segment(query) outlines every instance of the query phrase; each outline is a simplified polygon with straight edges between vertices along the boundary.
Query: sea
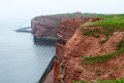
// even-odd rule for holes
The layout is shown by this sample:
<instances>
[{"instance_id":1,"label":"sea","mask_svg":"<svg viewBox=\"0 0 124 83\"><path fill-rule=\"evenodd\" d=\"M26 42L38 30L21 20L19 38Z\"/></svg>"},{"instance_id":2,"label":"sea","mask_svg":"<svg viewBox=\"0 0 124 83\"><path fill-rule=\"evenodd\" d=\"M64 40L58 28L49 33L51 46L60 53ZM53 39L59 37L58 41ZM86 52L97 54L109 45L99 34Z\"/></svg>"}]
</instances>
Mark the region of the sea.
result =
<instances>
[{"instance_id":1,"label":"sea","mask_svg":"<svg viewBox=\"0 0 124 83\"><path fill-rule=\"evenodd\" d=\"M45 44L45 42L41 43L43 42L37 43L34 39L32 33L28 33L18 32L15 31L16 29L25 27L30 26L30 19L9 19L5 18L7 19L0 19L0 83L37 83L43 74L53 56L55 55L55 49L54 45Z\"/></svg>"}]
</instances>

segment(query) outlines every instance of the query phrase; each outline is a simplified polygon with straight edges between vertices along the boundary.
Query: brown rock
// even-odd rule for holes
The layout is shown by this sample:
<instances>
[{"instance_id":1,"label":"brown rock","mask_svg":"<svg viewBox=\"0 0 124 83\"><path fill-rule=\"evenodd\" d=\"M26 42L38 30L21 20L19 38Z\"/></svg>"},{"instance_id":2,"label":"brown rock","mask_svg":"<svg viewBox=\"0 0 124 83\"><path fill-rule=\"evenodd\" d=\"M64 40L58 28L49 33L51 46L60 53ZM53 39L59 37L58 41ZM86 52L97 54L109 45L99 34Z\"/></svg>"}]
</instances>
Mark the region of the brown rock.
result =
<instances>
[{"instance_id":1,"label":"brown rock","mask_svg":"<svg viewBox=\"0 0 124 83\"><path fill-rule=\"evenodd\" d=\"M117 79L122 78L120 77L124 76L124 66L123 68L124 60L124 54L118 56L104 63L97 63L90 65L90 64L88 65L83 63L83 56L97 56L105 54L114 52L117 50L117 46L120 41L124 38L124 36L122 32L118 32L118 34L114 34L114 35L109 37L106 42L102 44L100 43L102 39L106 39L106 36L101 34L100 33L98 38L97 38L90 36L86 36L82 35L83 31L79 26L83 24L92 20L93 21L98 21L99 19L98 20L94 20L94 18L90 19L86 18L78 18L78 19L63 21L65 22L60 23L59 27L57 31L57 35L58 39L57 44L57 57L59 57L59 62L57 62L59 67L55 67L56 71L55 69L56 74L54 74L55 76L55 83L72 83L73 80L84 80L92 82L93 81L102 80L106 80L114 78ZM60 79L59 80L58 82L56 78L57 76L64 77ZM98 27L92 27L95 28L100 28ZM61 66L64 65L64 67ZM101 27L100 29L102 29Z\"/></svg>"}]
</instances>

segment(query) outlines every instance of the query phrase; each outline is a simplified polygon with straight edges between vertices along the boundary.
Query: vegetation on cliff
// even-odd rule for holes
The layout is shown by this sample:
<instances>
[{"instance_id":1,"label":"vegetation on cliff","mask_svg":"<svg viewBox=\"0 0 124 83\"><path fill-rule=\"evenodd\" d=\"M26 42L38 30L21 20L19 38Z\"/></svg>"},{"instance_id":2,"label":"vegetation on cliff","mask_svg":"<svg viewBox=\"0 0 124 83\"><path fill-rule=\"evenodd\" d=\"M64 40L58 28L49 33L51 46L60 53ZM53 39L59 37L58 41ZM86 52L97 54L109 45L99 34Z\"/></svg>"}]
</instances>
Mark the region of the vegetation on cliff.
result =
<instances>
[{"instance_id":1,"label":"vegetation on cliff","mask_svg":"<svg viewBox=\"0 0 124 83\"><path fill-rule=\"evenodd\" d=\"M117 56L123 53L124 53L124 40L120 41L118 45L117 44L118 50L117 51L112 53L103 55L93 56L88 56L90 57L85 56L84 59L84 63L87 64L91 64L104 62L108 61Z\"/></svg>"},{"instance_id":2,"label":"vegetation on cliff","mask_svg":"<svg viewBox=\"0 0 124 83\"><path fill-rule=\"evenodd\" d=\"M98 17L102 19L102 20L94 22L87 23L81 27L84 29L85 28L83 35L88 36L99 37L99 34L103 34L107 36L107 37L113 35L113 33L119 31L123 31L124 29L124 15L123 14L119 15L108 15L96 16ZM107 54L95 56L85 56L84 59L84 63L87 64L91 64L104 62L108 61L117 56L123 53L124 53L124 40L122 40L118 45L118 50L115 52ZM88 27L99 27L97 26L103 27L103 30L99 29L101 28L89 29L85 29Z\"/></svg>"},{"instance_id":3,"label":"vegetation on cliff","mask_svg":"<svg viewBox=\"0 0 124 83\"><path fill-rule=\"evenodd\" d=\"M103 34L107 36L109 36L114 35L112 34L116 31L120 31L124 30L124 14L119 14L121 15L99 15L95 17L97 17L103 19L99 21L86 23L86 24L81 27L84 28L91 27L95 27L99 26L103 27L104 31L102 32L101 33ZM88 30L84 33L82 34L89 36L91 36L97 32L99 32L100 33L100 32L101 31L97 30L91 29L93 30Z\"/></svg>"},{"instance_id":4,"label":"vegetation on cliff","mask_svg":"<svg viewBox=\"0 0 124 83\"><path fill-rule=\"evenodd\" d=\"M88 56L84 57L84 62L85 64L89 64L100 63L108 61L117 56L123 53L124 53L124 47L121 47L120 49L115 52L108 54L96 56L92 56L86 57Z\"/></svg>"},{"instance_id":5,"label":"vegetation on cliff","mask_svg":"<svg viewBox=\"0 0 124 83\"><path fill-rule=\"evenodd\" d=\"M124 79L119 79L123 77L123 72L124 66L123 68L124 60L123 62L124 56L123 58L124 50L124 37L123 33L124 27L124 19L123 21L124 15L97 15L94 17L82 18L78 18L76 21L83 19L86 20L84 23L79 24L80 25L82 24L82 29L77 29L76 31L72 37L72 39L70 36L69 42L68 40L65 46L64 44L64 51L60 51L58 55L60 56L60 53L63 57L63 53L64 53L64 57L61 58L64 59L58 63L60 67L56 68L57 70L61 72L61 74L59 73L56 74L56 79L58 75L59 76L62 76L62 78L56 81L60 81L60 80L67 83L92 83L87 81L93 81L93 83L119 83L124 81ZM69 27L70 32L72 31L74 24L67 21L66 20L67 24L65 25L66 24L62 24L62 26L67 27ZM74 80L78 80L76 79L81 80L72 82ZM62 48L58 50L63 50L63 48ZM64 71L62 65L64 65ZM66 30L62 30L64 31L68 32ZM80 32L84 34L83 35L81 34L80 33ZM68 26L71 25L71 27ZM80 81L82 80L84 80L84 81Z\"/></svg>"}]
</instances>

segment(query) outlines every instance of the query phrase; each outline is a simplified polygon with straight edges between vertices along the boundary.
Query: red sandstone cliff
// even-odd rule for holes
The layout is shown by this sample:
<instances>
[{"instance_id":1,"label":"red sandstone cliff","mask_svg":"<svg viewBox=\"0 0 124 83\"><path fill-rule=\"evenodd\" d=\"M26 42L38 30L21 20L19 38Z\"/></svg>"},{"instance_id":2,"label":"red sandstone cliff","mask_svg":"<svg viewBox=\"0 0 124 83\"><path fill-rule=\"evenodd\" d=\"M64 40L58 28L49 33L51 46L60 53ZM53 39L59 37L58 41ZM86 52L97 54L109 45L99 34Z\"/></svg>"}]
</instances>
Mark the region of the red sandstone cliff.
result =
<instances>
[{"instance_id":1,"label":"red sandstone cliff","mask_svg":"<svg viewBox=\"0 0 124 83\"><path fill-rule=\"evenodd\" d=\"M56 16L47 16L37 17L32 20L32 28L34 36L34 37L38 38L46 36L50 36L57 37L56 50L56 55L57 57L54 63L54 83L72 83L73 80L83 80L87 81L92 82L99 80L116 79L118 79L124 76L124 54L119 54L119 56L115 57L110 60L103 63L87 64L84 63L84 56L97 56L112 53L117 51L117 46L124 38L124 32L122 31L116 32L111 36L107 37L106 35L100 33L100 34L95 35L98 37L91 36L87 36L83 34L87 30L100 29L101 33L104 29L100 26L92 27L91 26L82 29L80 26L88 22L100 21L99 20L101 19L97 18L80 17L78 14L77 18L72 18ZM106 41L103 43L101 42ZM64 18L64 22L63 20Z\"/></svg>"},{"instance_id":2,"label":"red sandstone cliff","mask_svg":"<svg viewBox=\"0 0 124 83\"><path fill-rule=\"evenodd\" d=\"M69 19L81 17L83 15L80 13L75 13L71 14L66 14L68 15L64 14L56 15L44 16L40 16L36 17L31 20L31 26L33 33L33 34L35 38L39 38L49 36L56 37L57 31L56 31L58 27L58 25L59 25L61 21Z\"/></svg>"},{"instance_id":3,"label":"red sandstone cliff","mask_svg":"<svg viewBox=\"0 0 124 83\"><path fill-rule=\"evenodd\" d=\"M89 64L85 64L83 63L84 61L83 56L92 56L101 55L103 54L115 52L117 49L117 45L118 45L120 41L124 39L124 32L116 32L111 36L108 38L104 35L103 34L99 34L99 37L87 36L81 34L83 34L85 30L84 30L78 27L87 22L88 22L100 20L97 18L77 18L79 19L67 20L65 21L60 24L57 31L57 36L58 38L56 48L57 48L56 51L57 59L55 60L54 69L55 83L72 83L73 80L84 80L92 82L98 80L117 79L122 78L120 77L124 76L124 66L123 68L124 62L124 54L120 54L120 56L118 56L106 62L102 63ZM100 28L100 30L104 30L103 29L102 27L90 27L91 29ZM108 40L104 43L100 43L104 40L106 40L106 39Z\"/></svg>"},{"instance_id":4,"label":"red sandstone cliff","mask_svg":"<svg viewBox=\"0 0 124 83\"><path fill-rule=\"evenodd\" d=\"M72 19L61 22L57 30L57 37L58 39L56 45L56 52L57 58L54 65L55 77L55 83L60 83L60 81L62 81L65 71L63 74L62 67L66 65L64 64L67 62L63 62L63 61L65 57L64 55L66 54L66 42L69 42L73 36L73 35L78 28L83 24L87 22L89 22L97 20L97 18L93 19L95 18L88 18L82 17L80 18ZM76 50L73 51L71 48L70 51L71 49L73 53L68 54L70 55L74 53L77 53L75 52ZM79 50L78 52L79 48L77 51L79 55L80 54ZM71 59L70 56L69 58ZM77 40L76 38L75 40ZM72 46L71 44L70 46Z\"/></svg>"}]
</instances>

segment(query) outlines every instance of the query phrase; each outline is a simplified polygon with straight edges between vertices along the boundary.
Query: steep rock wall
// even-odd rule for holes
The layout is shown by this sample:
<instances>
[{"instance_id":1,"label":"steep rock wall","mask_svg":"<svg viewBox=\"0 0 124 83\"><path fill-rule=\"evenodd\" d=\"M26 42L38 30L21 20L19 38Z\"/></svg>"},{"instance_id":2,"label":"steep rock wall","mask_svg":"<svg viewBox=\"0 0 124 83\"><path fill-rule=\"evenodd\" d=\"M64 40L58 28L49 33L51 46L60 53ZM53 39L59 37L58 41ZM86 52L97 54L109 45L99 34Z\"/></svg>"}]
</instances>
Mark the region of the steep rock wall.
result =
<instances>
[{"instance_id":1,"label":"steep rock wall","mask_svg":"<svg viewBox=\"0 0 124 83\"><path fill-rule=\"evenodd\" d=\"M81 30L77 31L75 35L68 41L65 47L65 52L63 61L62 62L64 66L65 64L65 72L64 70L65 75L63 77L63 81L66 83L72 83L73 80L77 80L84 81L82 80L93 82L99 80L100 80L118 79L124 76L124 66L123 68L124 60L124 54L121 54L114 58L108 61L103 63L89 64L84 64L83 57L81 56L94 56L98 55L107 54L114 52L117 50L117 45L124 37L124 33L119 33L112 36L111 36L105 44L100 44L101 40L106 37L102 37L102 36L98 38L89 37L83 36L82 38L81 34L79 34ZM74 39L76 38L77 40Z\"/></svg>"},{"instance_id":2,"label":"steep rock wall","mask_svg":"<svg viewBox=\"0 0 124 83\"><path fill-rule=\"evenodd\" d=\"M103 63L89 64L83 64L84 60L83 56L92 56L108 54L116 51L117 50L117 46L121 40L122 41L124 38L124 32L116 32L111 36L109 38L102 34L99 34L99 37L87 36L83 35L83 29L79 28L78 27L82 24L86 23L87 22L91 22L101 20L97 18L77 18L79 19L68 20L61 23L57 31L57 36L58 38L56 48L56 53L57 59L55 60L54 69L55 83L72 83L73 80L88 81L93 82L98 80L117 79L118 79L124 76L124 66L123 68L124 60L124 54L120 54L120 55L108 61ZM104 40L106 40L107 38L107 41L103 43L100 43ZM100 28L102 31L102 27L92 27L95 28Z\"/></svg>"},{"instance_id":3,"label":"steep rock wall","mask_svg":"<svg viewBox=\"0 0 124 83\"><path fill-rule=\"evenodd\" d=\"M77 12L79 13L67 14L54 15L44 16L40 16L36 17L31 20L31 26L33 33L34 37L37 38L46 37L47 36L56 37L58 25L59 25L61 21L69 19L81 17L82 15L82 13L81 13Z\"/></svg>"},{"instance_id":4,"label":"steep rock wall","mask_svg":"<svg viewBox=\"0 0 124 83\"><path fill-rule=\"evenodd\" d=\"M56 49L56 54L57 58L55 62L54 67L55 75L54 73L55 79L55 83L61 83L63 80L64 73L63 70L64 72L63 68L65 65L64 58L66 57L64 56L66 52L65 46L67 41L71 40L70 39L78 28L83 24L85 24L87 22L91 22L96 20L100 20L97 18L88 18L82 17L80 18L72 19L61 22L58 28L57 29L57 36L58 40L57 38ZM79 52L78 50L77 52Z\"/></svg>"},{"instance_id":5,"label":"steep rock wall","mask_svg":"<svg viewBox=\"0 0 124 83\"><path fill-rule=\"evenodd\" d=\"M34 35L34 37L39 38L47 36L51 36L56 37L56 31L59 24L61 20L66 18L67 17L53 16L40 16L42 17L37 17L33 19L32 19L31 23L31 27Z\"/></svg>"}]
</instances>

